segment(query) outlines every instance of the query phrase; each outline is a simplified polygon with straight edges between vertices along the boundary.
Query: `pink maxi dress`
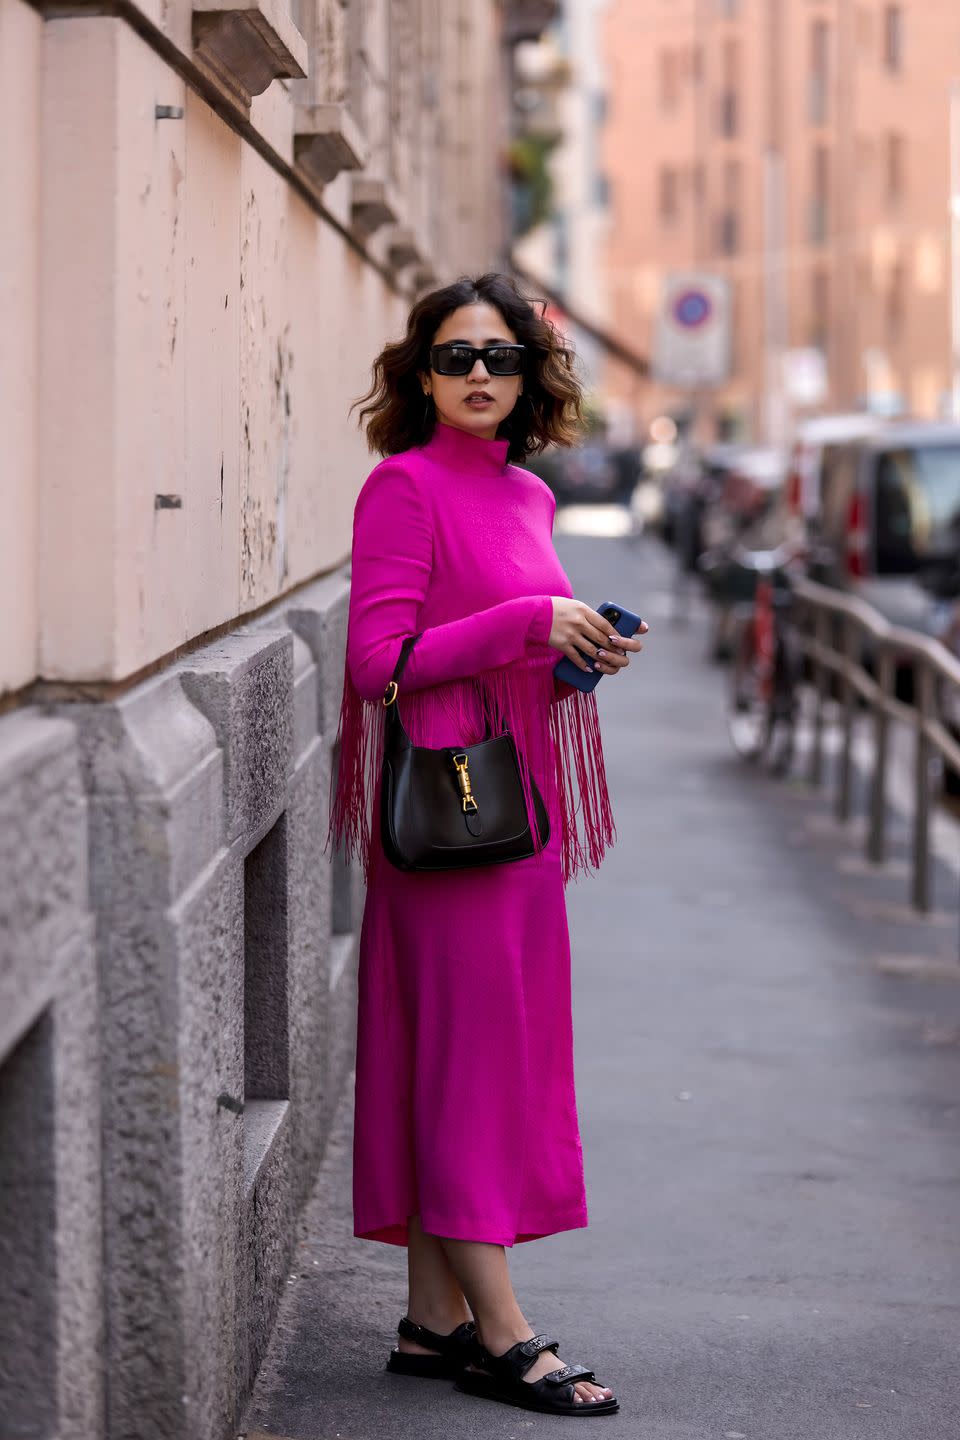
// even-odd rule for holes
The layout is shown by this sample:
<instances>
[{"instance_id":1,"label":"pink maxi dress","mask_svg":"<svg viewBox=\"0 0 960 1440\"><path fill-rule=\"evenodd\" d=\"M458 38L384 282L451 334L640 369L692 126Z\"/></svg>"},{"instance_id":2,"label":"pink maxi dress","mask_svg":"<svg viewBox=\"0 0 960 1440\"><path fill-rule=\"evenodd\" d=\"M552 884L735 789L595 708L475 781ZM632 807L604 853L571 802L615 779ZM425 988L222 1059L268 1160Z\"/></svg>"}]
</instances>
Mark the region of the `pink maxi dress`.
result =
<instances>
[{"instance_id":1,"label":"pink maxi dress","mask_svg":"<svg viewBox=\"0 0 960 1440\"><path fill-rule=\"evenodd\" d=\"M555 499L540 478L506 462L507 441L487 441L439 424L427 444L380 462L365 482L355 510L350 608L338 773L331 815L331 840L364 863L368 882L360 945L354 1157L354 1231L358 1237L406 1245L408 1216L417 1212L428 1234L508 1245L588 1223L574 1083L570 954L563 884L581 869L594 868L614 836L594 698L556 683L551 672L559 653L548 646L553 596L573 593L551 541ZM414 743L436 746L464 744L509 727L547 805L552 831L544 849L527 860L438 874L401 872L384 859L379 836L378 791L384 695L404 638L422 631L400 685L401 715Z\"/></svg>"}]
</instances>

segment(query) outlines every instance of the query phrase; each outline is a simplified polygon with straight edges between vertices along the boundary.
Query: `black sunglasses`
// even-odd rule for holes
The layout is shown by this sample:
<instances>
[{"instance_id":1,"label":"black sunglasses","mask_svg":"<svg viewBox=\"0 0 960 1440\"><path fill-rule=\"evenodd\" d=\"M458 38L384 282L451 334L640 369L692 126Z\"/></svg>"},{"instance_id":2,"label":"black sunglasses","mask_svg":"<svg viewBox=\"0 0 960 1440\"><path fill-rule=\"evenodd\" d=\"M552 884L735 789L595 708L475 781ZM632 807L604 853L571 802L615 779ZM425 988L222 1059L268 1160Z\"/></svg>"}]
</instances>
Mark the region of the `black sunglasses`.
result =
<instances>
[{"instance_id":1,"label":"black sunglasses","mask_svg":"<svg viewBox=\"0 0 960 1440\"><path fill-rule=\"evenodd\" d=\"M523 364L524 346L520 344L499 344L479 348L456 342L431 346L430 357L432 369L438 374L462 376L470 374L478 358L482 360L487 371L492 375L504 376L519 374Z\"/></svg>"}]
</instances>

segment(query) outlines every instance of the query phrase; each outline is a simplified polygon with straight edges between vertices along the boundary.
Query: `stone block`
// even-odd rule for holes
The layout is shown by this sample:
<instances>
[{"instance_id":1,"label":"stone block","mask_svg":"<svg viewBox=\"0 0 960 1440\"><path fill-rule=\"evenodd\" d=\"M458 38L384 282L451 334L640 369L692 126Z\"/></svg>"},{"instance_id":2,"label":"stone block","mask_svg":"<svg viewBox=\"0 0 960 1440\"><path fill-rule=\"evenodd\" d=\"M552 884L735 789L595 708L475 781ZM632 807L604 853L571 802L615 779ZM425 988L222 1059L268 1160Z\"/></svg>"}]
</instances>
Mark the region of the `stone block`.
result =
<instances>
[{"instance_id":1,"label":"stone block","mask_svg":"<svg viewBox=\"0 0 960 1440\"><path fill-rule=\"evenodd\" d=\"M331 935L331 869L323 850L326 833L330 757L328 748L317 742L301 769L291 792L287 813L289 878L288 951L290 1046L291 1143L298 1202L304 1199L322 1154L329 1108L327 1057L331 1042L328 993Z\"/></svg>"},{"instance_id":2,"label":"stone block","mask_svg":"<svg viewBox=\"0 0 960 1440\"><path fill-rule=\"evenodd\" d=\"M241 1313L250 1317L237 1356L237 1392L248 1395L267 1347L281 1295L288 1279L294 1224L299 1203L295 1190L296 1169L291 1150L291 1103L284 1101L250 1101L244 1118L247 1131L243 1188L239 1291Z\"/></svg>"},{"instance_id":3,"label":"stone block","mask_svg":"<svg viewBox=\"0 0 960 1440\"><path fill-rule=\"evenodd\" d=\"M0 721L0 861L9 880L0 890L0 1140L5 1150L22 1135L16 1164L0 1175L0 1384L10 1390L18 1430L131 1440L221 1440L232 1432L269 1338L292 1252L295 1214L309 1191L352 1060L355 1043L357 876L342 872L335 919L332 866L324 852L349 593L343 574L313 584L256 622L198 651L112 702L63 704L51 718L24 711Z\"/></svg>"},{"instance_id":4,"label":"stone block","mask_svg":"<svg viewBox=\"0 0 960 1440\"><path fill-rule=\"evenodd\" d=\"M237 862L226 857L223 758L211 725L189 701L175 670L108 704L74 706L90 813L91 894L98 916L103 1052L104 1229L108 1265L106 1279L110 1397L107 1431L112 1440L151 1440L155 1437L220 1435L233 1393L223 1374L233 1372L233 1343L222 1338L232 1327L232 1248L223 1274L223 1247L229 1246L230 1142L234 1147L233 1171L239 1173L241 1142L235 1115L219 1106L220 1092L237 1094L237 991L242 970L242 907ZM208 1359L199 1377L189 1373L191 1355L200 1349ZM229 1342L229 1362L220 1353Z\"/></svg>"},{"instance_id":5,"label":"stone block","mask_svg":"<svg viewBox=\"0 0 960 1440\"><path fill-rule=\"evenodd\" d=\"M293 653L293 700L292 705L293 727L293 741L291 749L290 774L295 769L300 759L317 734L319 715L318 693L319 671L311 649L301 635L292 628L285 632L292 637ZM237 633L260 635L267 633L284 635L285 631L280 625L286 625L288 617L282 612L270 612L266 617Z\"/></svg>"},{"instance_id":6,"label":"stone block","mask_svg":"<svg viewBox=\"0 0 960 1440\"><path fill-rule=\"evenodd\" d=\"M228 844L242 837L252 838L282 808L293 751L293 644L288 632L239 632L199 651L183 662L180 673L186 694L210 722L223 753Z\"/></svg>"},{"instance_id":7,"label":"stone block","mask_svg":"<svg viewBox=\"0 0 960 1440\"><path fill-rule=\"evenodd\" d=\"M0 918L0 1055L4 1052L50 998L50 972L44 966L42 979L36 972L36 957L53 951L73 934L87 907L86 806L80 780L74 732L69 723L18 711L0 720Z\"/></svg>"},{"instance_id":8,"label":"stone block","mask_svg":"<svg viewBox=\"0 0 960 1440\"><path fill-rule=\"evenodd\" d=\"M342 571L301 589L284 609L289 625L307 642L318 668L319 732L331 742L335 737L341 702L349 604L349 580Z\"/></svg>"},{"instance_id":9,"label":"stone block","mask_svg":"<svg viewBox=\"0 0 960 1440\"><path fill-rule=\"evenodd\" d=\"M74 726L24 709L0 720L0 1055L0 1325L0 1413L4 1433L101 1435L103 1423L103 1362L99 1059L96 970L87 890L87 815Z\"/></svg>"}]
</instances>

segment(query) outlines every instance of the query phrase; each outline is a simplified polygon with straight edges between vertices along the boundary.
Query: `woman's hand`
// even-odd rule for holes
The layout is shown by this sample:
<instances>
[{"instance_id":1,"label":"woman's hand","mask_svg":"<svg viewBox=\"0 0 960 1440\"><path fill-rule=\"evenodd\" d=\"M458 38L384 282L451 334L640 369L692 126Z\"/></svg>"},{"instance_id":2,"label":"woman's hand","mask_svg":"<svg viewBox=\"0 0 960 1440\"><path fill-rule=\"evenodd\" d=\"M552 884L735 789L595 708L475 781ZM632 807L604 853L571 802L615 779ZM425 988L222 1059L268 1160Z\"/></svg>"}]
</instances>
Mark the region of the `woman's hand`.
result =
<instances>
[{"instance_id":1,"label":"woman's hand","mask_svg":"<svg viewBox=\"0 0 960 1440\"><path fill-rule=\"evenodd\" d=\"M594 661L593 668L603 674L612 675L628 665L630 653L639 652L644 647L637 636L624 637L615 632L609 622L600 614L576 599L554 596L552 600L553 608L553 622L548 642L551 647L562 651L583 671L590 673L592 667L581 657L580 650ZM638 633L645 634L649 627L643 622Z\"/></svg>"}]
</instances>

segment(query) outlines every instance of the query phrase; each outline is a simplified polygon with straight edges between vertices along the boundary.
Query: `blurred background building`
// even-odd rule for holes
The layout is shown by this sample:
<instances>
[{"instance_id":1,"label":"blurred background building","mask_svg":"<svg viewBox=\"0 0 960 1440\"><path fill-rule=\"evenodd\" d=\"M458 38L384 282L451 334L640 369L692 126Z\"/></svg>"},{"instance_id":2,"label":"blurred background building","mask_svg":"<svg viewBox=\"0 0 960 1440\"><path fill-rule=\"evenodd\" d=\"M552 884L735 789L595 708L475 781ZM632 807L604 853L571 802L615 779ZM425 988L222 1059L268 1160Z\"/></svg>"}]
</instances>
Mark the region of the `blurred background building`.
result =
<instances>
[{"instance_id":1,"label":"blurred background building","mask_svg":"<svg viewBox=\"0 0 960 1440\"><path fill-rule=\"evenodd\" d=\"M109 7L0 0L0 418L5 518L0 534L0 1414L3 1435L213 1439L231 1435L267 1341L288 1266L295 1214L309 1187L352 1056L359 880L322 853L342 670L353 499L372 463L347 409L368 384L372 357L401 329L413 295L435 282L502 264L507 235L505 165L513 45L538 34L558 7L536 0L142 0Z\"/></svg>"},{"instance_id":2,"label":"blurred background building","mask_svg":"<svg viewBox=\"0 0 960 1440\"><path fill-rule=\"evenodd\" d=\"M784 442L792 412L865 406L887 414L907 411L926 418L947 413L951 390L950 199L950 94L960 75L960 8L945 0L610 0L603 18L602 52L609 82L602 163L610 180L610 222L604 259L611 320L642 349L652 346L664 275L670 270L707 271L726 279L731 297L729 378L699 398L705 433ZM611 395L633 395L638 421L679 404L676 389L651 386L638 399L631 380L612 366L606 378Z\"/></svg>"}]
</instances>

